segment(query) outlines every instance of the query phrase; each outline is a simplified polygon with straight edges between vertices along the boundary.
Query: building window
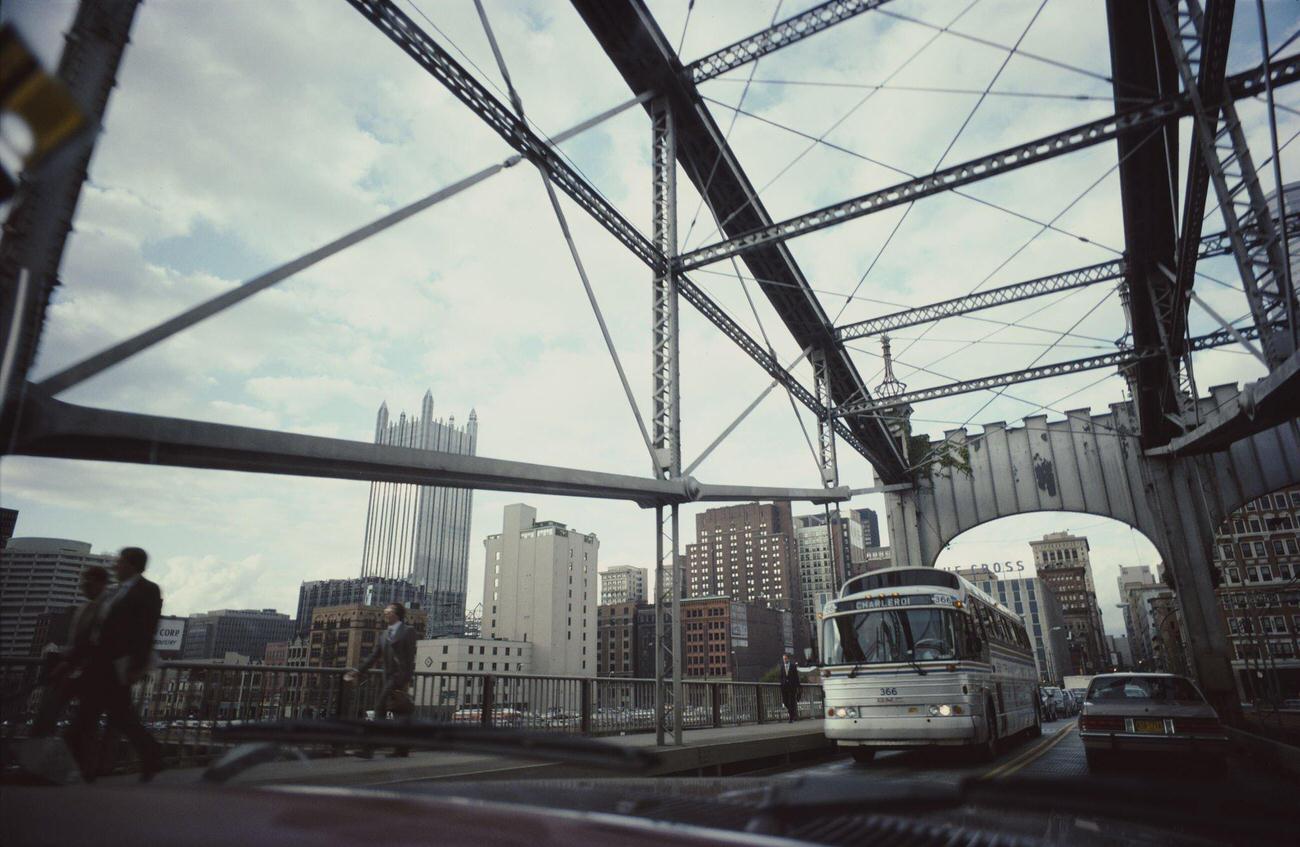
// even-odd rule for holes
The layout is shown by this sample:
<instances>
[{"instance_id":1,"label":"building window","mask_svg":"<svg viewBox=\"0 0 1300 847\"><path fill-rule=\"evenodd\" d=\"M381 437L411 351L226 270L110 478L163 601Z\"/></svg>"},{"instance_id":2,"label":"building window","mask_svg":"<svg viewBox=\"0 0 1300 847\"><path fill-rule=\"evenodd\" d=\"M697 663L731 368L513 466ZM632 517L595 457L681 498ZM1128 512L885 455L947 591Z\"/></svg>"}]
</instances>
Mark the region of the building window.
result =
<instances>
[{"instance_id":1,"label":"building window","mask_svg":"<svg viewBox=\"0 0 1300 847\"><path fill-rule=\"evenodd\" d=\"M441 668L443 671L447 670L447 662L442 662L441 664Z\"/></svg>"}]
</instances>

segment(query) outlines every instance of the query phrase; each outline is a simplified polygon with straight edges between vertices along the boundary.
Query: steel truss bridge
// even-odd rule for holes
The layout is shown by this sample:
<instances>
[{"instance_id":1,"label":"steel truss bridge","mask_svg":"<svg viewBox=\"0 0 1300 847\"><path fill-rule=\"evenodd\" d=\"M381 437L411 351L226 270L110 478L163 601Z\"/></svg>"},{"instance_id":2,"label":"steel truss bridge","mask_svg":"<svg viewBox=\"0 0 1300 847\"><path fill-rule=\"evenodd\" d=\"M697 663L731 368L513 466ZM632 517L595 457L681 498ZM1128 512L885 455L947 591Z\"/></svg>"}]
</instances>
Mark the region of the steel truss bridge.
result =
<instances>
[{"instance_id":1,"label":"steel truss bridge","mask_svg":"<svg viewBox=\"0 0 1300 847\"><path fill-rule=\"evenodd\" d=\"M57 155L24 173L0 243L0 321L4 334L0 381L0 434L6 453L623 499L656 509L659 644L672 661L658 662L660 703L681 703L679 505L689 502L764 499L838 502L865 491L889 492L891 539L922 504L935 502L919 456L909 455L911 403L1092 369L1119 368L1132 393L1132 426L1125 432L1143 464L1133 474L1175 470L1271 431L1293 432L1300 391L1299 326L1289 243L1300 219L1266 195L1235 104L1248 97L1265 99L1272 128L1272 182L1281 185L1274 91L1300 80L1300 52L1264 48L1264 64L1227 75L1234 0L1108 0L1105 5L1112 57L1113 114L780 220L773 219L698 89L699 84L887 6L889 0L829 0L686 64L640 0L572 0L572 4L629 87L629 101L548 140L531 127L484 8L477 7L510 101L497 97L392 0L346 0L353 8L501 137L513 152L505 159L42 380L28 379L91 152L139 0L86 0L78 11L56 75L80 111L83 130ZM608 474L80 407L56 398L63 391L424 209L522 162L538 170L647 447L649 475ZM793 238L1113 141L1118 148L1125 244L1122 258L845 325L834 325L787 246ZM1105 355L994 374L908 393L894 383L874 392L850 358L846 342L1104 282L1117 283L1131 331L1130 344ZM739 419L683 471L679 405L678 309L683 299L744 351L773 381L743 415L778 385L816 417L820 489L702 484L690 472L739 423ZM653 292L652 408L642 417L556 194L561 191L645 265ZM634 227L556 151L557 144L630 107L645 109L652 143L653 229L647 236ZM766 344L741 327L689 277L692 272L728 258L743 262L813 370L813 385L804 385ZM1251 321L1195 337L1187 331L1198 260L1230 254L1238 271ZM1271 373L1241 394L1208 407L1197 392L1192 353L1224 345L1245 345ZM1212 617L1196 614L1188 621L1202 682L1225 703L1226 638ZM719 223L719 240L682 253L677 233L679 168ZM846 447L868 459L878 479L872 488L851 489L840 482L835 451ZM1207 574L1171 561L1182 596L1212 594ZM1186 174L1178 173L1179 126L1190 121L1192 137ZM1225 223L1223 232L1201 232L1211 191ZM1295 441L1277 436L1287 462ZM995 502L1001 481L983 481Z\"/></svg>"}]
</instances>

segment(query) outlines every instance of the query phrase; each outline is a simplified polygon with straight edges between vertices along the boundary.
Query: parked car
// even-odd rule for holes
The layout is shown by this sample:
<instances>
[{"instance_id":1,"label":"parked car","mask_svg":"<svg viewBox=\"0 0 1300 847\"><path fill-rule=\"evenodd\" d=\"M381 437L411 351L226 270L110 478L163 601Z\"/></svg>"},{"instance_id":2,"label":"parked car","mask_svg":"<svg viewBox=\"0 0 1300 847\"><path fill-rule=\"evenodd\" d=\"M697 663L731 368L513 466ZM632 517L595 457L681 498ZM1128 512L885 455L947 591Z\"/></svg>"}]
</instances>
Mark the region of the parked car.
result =
<instances>
[{"instance_id":1,"label":"parked car","mask_svg":"<svg viewBox=\"0 0 1300 847\"><path fill-rule=\"evenodd\" d=\"M1217 714L1194 684L1185 677L1168 674L1140 673L1117 673L1096 676L1088 689L1080 722L1080 734L1090 769L1102 769L1121 754L1186 754L1212 761L1221 761L1228 751L1229 739Z\"/></svg>"},{"instance_id":2,"label":"parked car","mask_svg":"<svg viewBox=\"0 0 1300 847\"><path fill-rule=\"evenodd\" d=\"M1052 703L1055 713L1055 719L1060 719L1072 715L1067 696L1062 689L1052 686L1045 687L1045 689Z\"/></svg>"}]
</instances>

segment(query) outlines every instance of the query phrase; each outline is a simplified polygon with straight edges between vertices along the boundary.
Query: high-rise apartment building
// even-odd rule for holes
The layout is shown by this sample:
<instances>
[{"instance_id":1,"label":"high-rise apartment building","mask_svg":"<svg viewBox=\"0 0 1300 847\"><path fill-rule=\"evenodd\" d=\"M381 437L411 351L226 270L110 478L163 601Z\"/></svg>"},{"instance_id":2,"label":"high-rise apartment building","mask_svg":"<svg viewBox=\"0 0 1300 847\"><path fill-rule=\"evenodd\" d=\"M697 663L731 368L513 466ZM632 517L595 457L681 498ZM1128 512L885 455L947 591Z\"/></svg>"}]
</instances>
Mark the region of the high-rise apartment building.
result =
<instances>
[{"instance_id":1,"label":"high-rise apartment building","mask_svg":"<svg viewBox=\"0 0 1300 847\"><path fill-rule=\"evenodd\" d=\"M802 619L803 601L799 576L794 524L789 503L749 503L706 510L696 517L696 543L687 545L686 597L726 596L735 602L788 610ZM808 642L804 627L796 626L796 647L802 649Z\"/></svg>"},{"instance_id":2,"label":"high-rise apartment building","mask_svg":"<svg viewBox=\"0 0 1300 847\"><path fill-rule=\"evenodd\" d=\"M363 552L361 576L406 580L422 587L429 593L429 629L433 634L462 632L465 610L472 490L378 482L371 483ZM475 456L478 425L476 412L471 410L466 427L457 428L454 416L445 421L433 417L433 399L431 391L424 396L420 416L408 418L404 412L391 422L386 403L380 406L376 422L375 443Z\"/></svg>"},{"instance_id":3,"label":"high-rise apartment building","mask_svg":"<svg viewBox=\"0 0 1300 847\"><path fill-rule=\"evenodd\" d=\"M599 573L600 593L600 605L606 605L644 602L647 597L648 568L625 566L614 566Z\"/></svg>"},{"instance_id":4,"label":"high-rise apartment building","mask_svg":"<svg viewBox=\"0 0 1300 847\"><path fill-rule=\"evenodd\" d=\"M1090 548L1086 537L1074 536L1067 532L1047 533L1042 540L1030 542L1038 576L1053 590L1063 609L1066 623L1071 632L1070 646L1074 673L1097 673L1106 665L1108 652L1104 640L1104 633L1089 556Z\"/></svg>"},{"instance_id":5,"label":"high-rise apartment building","mask_svg":"<svg viewBox=\"0 0 1300 847\"><path fill-rule=\"evenodd\" d=\"M359 578L304 581L300 587L296 616L298 634L305 635L310 631L313 612L316 608L357 604L382 607L395 602L401 603L409 609L421 609L427 612L430 606L429 594L423 587L408 580L372 576ZM435 635L460 634L458 629L455 633L436 633Z\"/></svg>"},{"instance_id":6,"label":"high-rise apartment building","mask_svg":"<svg viewBox=\"0 0 1300 847\"><path fill-rule=\"evenodd\" d=\"M1063 676L1074 673L1070 647L1072 636L1068 629L1063 608L1055 593L1042 579L1031 577L1008 578L992 572L986 565L952 569L1023 619L1034 650L1035 660L1040 682L1045 685L1060 685Z\"/></svg>"},{"instance_id":7,"label":"high-rise apartment building","mask_svg":"<svg viewBox=\"0 0 1300 847\"><path fill-rule=\"evenodd\" d=\"M257 610L217 610L190 616L186 622L180 657L186 660L209 660L223 658L228 652L259 660L265 655L267 643L287 640L293 636L295 628L293 619L273 609Z\"/></svg>"},{"instance_id":8,"label":"high-rise apartment building","mask_svg":"<svg viewBox=\"0 0 1300 847\"><path fill-rule=\"evenodd\" d=\"M849 517L830 515L829 526L825 513L794 517L799 583L802 604L800 625L804 627L810 642L815 642L818 631L817 615L834 597L845 579L852 553L851 528L852 521Z\"/></svg>"},{"instance_id":9,"label":"high-rise apartment building","mask_svg":"<svg viewBox=\"0 0 1300 847\"><path fill-rule=\"evenodd\" d=\"M596 536L568 529L565 524L553 521L536 521L536 509L523 504L513 504L504 509L503 532L486 537L482 637L533 643L533 669L540 674L595 677L597 670L597 558L599 542Z\"/></svg>"},{"instance_id":10,"label":"high-rise apartment building","mask_svg":"<svg viewBox=\"0 0 1300 847\"><path fill-rule=\"evenodd\" d=\"M1221 618L1230 640L1232 665L1243 701L1291 696L1300 689L1300 486L1292 486L1251 501L1229 515L1217 533L1212 556L1220 578L1216 591ZM1300 207L1300 197L1293 197L1294 184L1287 186L1288 209Z\"/></svg>"},{"instance_id":11,"label":"high-rise apartment building","mask_svg":"<svg viewBox=\"0 0 1300 847\"><path fill-rule=\"evenodd\" d=\"M111 555L92 554L90 543L72 540L48 538L13 538L0 554L0 655L27 655L32 645L40 614L51 612L60 612L83 601L79 593L80 572L93 565L99 565L111 569L116 557Z\"/></svg>"}]
</instances>

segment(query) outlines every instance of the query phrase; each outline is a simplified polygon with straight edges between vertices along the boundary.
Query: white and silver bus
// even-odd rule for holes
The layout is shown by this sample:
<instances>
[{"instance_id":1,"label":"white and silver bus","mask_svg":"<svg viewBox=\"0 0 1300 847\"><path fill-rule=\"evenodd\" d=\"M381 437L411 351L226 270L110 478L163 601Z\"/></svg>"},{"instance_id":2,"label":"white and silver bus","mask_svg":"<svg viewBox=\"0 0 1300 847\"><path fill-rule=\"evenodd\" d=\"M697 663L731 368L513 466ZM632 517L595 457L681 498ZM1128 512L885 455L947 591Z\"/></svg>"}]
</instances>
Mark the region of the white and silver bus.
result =
<instances>
[{"instance_id":1,"label":"white and silver bus","mask_svg":"<svg viewBox=\"0 0 1300 847\"><path fill-rule=\"evenodd\" d=\"M825 734L862 762L872 760L877 750L940 745L969 746L991 759L1002 739L1022 731L1041 732L1036 669L1031 644L1021 619L959 575L932 568L891 568L851 578L823 611L821 673L826 705Z\"/></svg>"}]
</instances>

